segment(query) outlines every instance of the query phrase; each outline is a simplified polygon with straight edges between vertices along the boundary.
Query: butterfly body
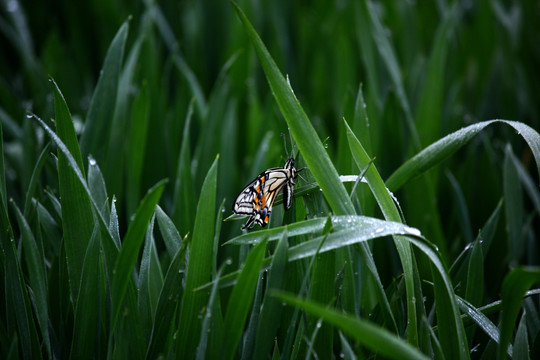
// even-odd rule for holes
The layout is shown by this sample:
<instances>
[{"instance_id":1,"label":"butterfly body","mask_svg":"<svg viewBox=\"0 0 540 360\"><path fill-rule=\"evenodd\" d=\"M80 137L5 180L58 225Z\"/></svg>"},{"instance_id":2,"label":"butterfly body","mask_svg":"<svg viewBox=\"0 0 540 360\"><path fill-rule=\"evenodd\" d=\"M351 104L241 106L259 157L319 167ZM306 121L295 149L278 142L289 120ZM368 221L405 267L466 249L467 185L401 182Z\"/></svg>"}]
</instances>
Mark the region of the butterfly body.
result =
<instances>
[{"instance_id":1,"label":"butterfly body","mask_svg":"<svg viewBox=\"0 0 540 360\"><path fill-rule=\"evenodd\" d=\"M237 197L233 205L233 212L240 215L249 215L248 221L243 225L242 229L251 229L257 224L264 227L268 224L273 204L280 190L284 189L283 197L285 209L288 210L291 206L294 187L294 180L297 176L297 171L294 165L294 158L290 157L283 168L271 168L263 172L244 188Z\"/></svg>"}]
</instances>

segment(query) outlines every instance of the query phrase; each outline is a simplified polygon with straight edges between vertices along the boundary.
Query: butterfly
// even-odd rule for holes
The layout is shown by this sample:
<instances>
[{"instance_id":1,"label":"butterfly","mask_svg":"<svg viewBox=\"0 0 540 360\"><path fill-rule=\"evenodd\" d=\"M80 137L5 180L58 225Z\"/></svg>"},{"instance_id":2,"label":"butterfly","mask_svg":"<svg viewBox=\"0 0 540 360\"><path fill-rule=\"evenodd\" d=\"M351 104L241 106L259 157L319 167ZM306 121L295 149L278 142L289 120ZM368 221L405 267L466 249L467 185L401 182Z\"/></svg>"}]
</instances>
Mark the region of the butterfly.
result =
<instances>
[{"instance_id":1,"label":"butterfly","mask_svg":"<svg viewBox=\"0 0 540 360\"><path fill-rule=\"evenodd\" d=\"M294 167L295 163L293 156L286 161L284 168L270 168L260 174L240 192L233 205L232 211L237 214L250 216L248 220L242 227L242 230L246 229L251 229L257 224L264 227L268 224L273 205L276 198L281 189L283 189L283 200L286 211L291 207L295 182L294 181L302 169L298 170Z\"/></svg>"}]
</instances>

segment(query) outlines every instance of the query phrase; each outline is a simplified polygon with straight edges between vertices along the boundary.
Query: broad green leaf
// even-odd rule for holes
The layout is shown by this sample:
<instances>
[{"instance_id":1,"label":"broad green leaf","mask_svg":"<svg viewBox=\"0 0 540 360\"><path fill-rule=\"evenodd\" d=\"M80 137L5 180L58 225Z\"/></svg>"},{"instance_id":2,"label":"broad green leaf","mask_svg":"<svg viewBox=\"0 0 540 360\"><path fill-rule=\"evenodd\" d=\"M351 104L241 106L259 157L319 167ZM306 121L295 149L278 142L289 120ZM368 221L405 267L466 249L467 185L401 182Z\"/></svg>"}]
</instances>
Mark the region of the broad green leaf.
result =
<instances>
[{"instance_id":1,"label":"broad green leaf","mask_svg":"<svg viewBox=\"0 0 540 360\"><path fill-rule=\"evenodd\" d=\"M201 291L193 291L210 280L212 265L212 251L213 247L216 204L217 170L219 157L216 158L207 174L201 190L201 194L197 208L193 233L193 240L190 244L190 252L187 268L184 293L180 314L179 329L182 329L184 335L178 340L176 353L181 354L187 358L194 358L197 344L198 344L201 327L199 315L208 302L208 293Z\"/></svg>"},{"instance_id":2,"label":"broad green leaf","mask_svg":"<svg viewBox=\"0 0 540 360\"><path fill-rule=\"evenodd\" d=\"M226 329L223 340L222 351L220 356L224 359L231 359L233 358L244 329L244 324L251 305L257 280L261 269L264 253L267 241L263 240L252 249L247 257L240 274L230 296L224 320L224 329Z\"/></svg>"},{"instance_id":3,"label":"broad green leaf","mask_svg":"<svg viewBox=\"0 0 540 360\"><path fill-rule=\"evenodd\" d=\"M277 291L272 293L280 299L307 312L332 324L372 351L385 357L396 359L427 359L427 357L418 350L393 334L383 328L368 321L348 315L340 313L325 306L312 301L300 299L287 293Z\"/></svg>"}]
</instances>

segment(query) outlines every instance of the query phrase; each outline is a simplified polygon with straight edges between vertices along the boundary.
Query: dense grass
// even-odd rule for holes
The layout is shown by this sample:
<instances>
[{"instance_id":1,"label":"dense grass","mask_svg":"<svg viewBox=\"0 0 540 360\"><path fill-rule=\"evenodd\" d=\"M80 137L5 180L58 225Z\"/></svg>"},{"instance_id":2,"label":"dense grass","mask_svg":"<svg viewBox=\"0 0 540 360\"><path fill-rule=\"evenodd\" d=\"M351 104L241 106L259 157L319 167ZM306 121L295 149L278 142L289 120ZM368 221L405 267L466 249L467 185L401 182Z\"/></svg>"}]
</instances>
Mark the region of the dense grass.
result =
<instances>
[{"instance_id":1,"label":"dense grass","mask_svg":"<svg viewBox=\"0 0 540 360\"><path fill-rule=\"evenodd\" d=\"M540 358L540 257L539 242L540 106L540 9L535 1L435 2L431 3L355 1L279 2L177 1L145 2L62 2L56 4L4 1L0 18L0 141L1 316L1 358L321 358ZM293 207L285 213L278 197L268 228L241 233L242 218L230 217L233 198L249 181L266 168L283 165L289 151L295 154L297 168L306 167L298 179ZM286 133L287 150L279 133Z\"/></svg>"}]
</instances>

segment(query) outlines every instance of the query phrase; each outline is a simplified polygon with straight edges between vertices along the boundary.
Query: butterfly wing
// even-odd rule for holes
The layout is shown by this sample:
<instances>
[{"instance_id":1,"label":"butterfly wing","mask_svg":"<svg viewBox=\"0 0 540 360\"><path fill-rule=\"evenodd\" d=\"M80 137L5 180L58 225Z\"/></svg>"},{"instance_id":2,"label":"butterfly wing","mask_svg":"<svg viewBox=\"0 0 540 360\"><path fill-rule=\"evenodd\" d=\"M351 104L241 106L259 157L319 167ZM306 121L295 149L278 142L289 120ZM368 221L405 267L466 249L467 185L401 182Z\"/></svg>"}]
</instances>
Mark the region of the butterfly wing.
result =
<instances>
[{"instance_id":1,"label":"butterfly wing","mask_svg":"<svg viewBox=\"0 0 540 360\"><path fill-rule=\"evenodd\" d=\"M264 227L268 224L270 214L272 210L273 204L280 190L291 181L291 173L289 169L285 168L273 168L265 171L243 189L236 199L233 206L233 212L237 214L251 216L242 228L243 229L247 228L250 229L256 224Z\"/></svg>"}]
</instances>

